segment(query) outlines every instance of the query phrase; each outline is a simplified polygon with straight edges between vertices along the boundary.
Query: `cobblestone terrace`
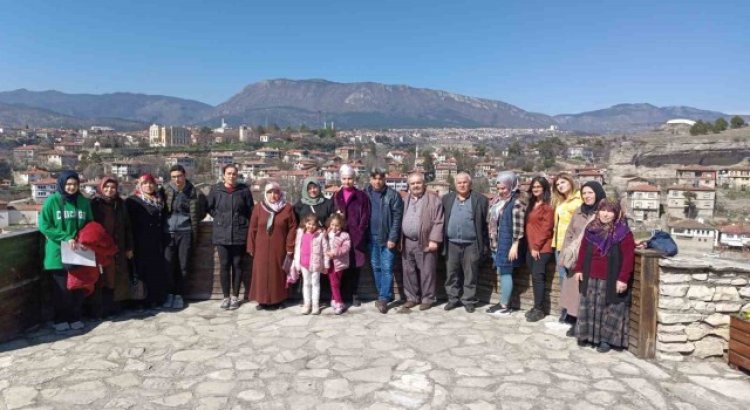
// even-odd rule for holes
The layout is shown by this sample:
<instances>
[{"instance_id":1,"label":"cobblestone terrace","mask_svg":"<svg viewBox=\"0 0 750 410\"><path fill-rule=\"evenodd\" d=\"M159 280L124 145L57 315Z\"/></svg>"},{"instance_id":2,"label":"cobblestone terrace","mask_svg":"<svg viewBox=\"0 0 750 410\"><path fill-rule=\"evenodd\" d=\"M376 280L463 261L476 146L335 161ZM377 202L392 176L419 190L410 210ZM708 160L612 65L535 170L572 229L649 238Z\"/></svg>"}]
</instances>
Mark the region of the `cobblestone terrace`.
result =
<instances>
[{"instance_id":1,"label":"cobblestone terrace","mask_svg":"<svg viewBox=\"0 0 750 410\"><path fill-rule=\"evenodd\" d=\"M320 316L300 316L296 307L274 312L257 312L250 303L233 312L220 311L213 301L194 303L181 312L143 312L129 314L110 322L89 323L85 332L57 335L47 327L0 346L0 409L85 409L160 409L164 408L209 409L281 408L292 409L409 408L420 409L591 409L750 409L750 378L719 361L653 363L639 359L624 351L601 354L590 348L580 348L551 317L529 325L520 313L502 319L482 313L467 314L461 309L445 313L441 306L426 312L378 314L371 302L342 316L333 316L329 308Z\"/></svg>"}]
</instances>

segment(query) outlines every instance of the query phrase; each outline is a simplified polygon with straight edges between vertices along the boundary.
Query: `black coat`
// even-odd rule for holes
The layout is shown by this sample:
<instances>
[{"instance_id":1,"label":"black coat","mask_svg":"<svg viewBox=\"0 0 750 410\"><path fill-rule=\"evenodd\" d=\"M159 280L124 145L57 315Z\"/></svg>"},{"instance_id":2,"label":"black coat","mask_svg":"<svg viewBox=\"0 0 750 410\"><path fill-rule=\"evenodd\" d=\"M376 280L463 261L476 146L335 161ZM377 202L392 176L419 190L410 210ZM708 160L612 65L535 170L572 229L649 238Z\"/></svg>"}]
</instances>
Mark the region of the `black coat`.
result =
<instances>
[{"instance_id":1,"label":"black coat","mask_svg":"<svg viewBox=\"0 0 750 410\"><path fill-rule=\"evenodd\" d=\"M148 294L148 301L152 303L162 303L166 295L167 281L164 264L163 223L163 207L150 206L137 196L131 196L125 201L129 216L133 235L134 269L139 278L144 281Z\"/></svg>"},{"instance_id":2,"label":"black coat","mask_svg":"<svg viewBox=\"0 0 750 410\"><path fill-rule=\"evenodd\" d=\"M254 204L252 194L247 185L243 184L237 184L231 194L222 182L212 187L207 199L207 211L213 218L213 234L212 239L214 245L246 245L249 221Z\"/></svg>"},{"instance_id":3,"label":"black coat","mask_svg":"<svg viewBox=\"0 0 750 410\"><path fill-rule=\"evenodd\" d=\"M475 227L477 246L481 256L485 257L490 254L489 245L489 241L488 224L486 223L488 211L488 201L484 195L473 190L470 197ZM447 248L448 240L447 235L449 222L453 205L456 200L457 196L456 192L451 192L442 197L442 202L444 209L444 243L443 254L447 256Z\"/></svg>"},{"instance_id":4,"label":"black coat","mask_svg":"<svg viewBox=\"0 0 750 410\"><path fill-rule=\"evenodd\" d=\"M314 213L316 216L321 227L325 226L327 219L335 212L333 201L325 197L322 203L313 206L304 204L301 200L296 203L293 208L296 217L299 224L302 224L302 219L309 214Z\"/></svg>"}]
</instances>

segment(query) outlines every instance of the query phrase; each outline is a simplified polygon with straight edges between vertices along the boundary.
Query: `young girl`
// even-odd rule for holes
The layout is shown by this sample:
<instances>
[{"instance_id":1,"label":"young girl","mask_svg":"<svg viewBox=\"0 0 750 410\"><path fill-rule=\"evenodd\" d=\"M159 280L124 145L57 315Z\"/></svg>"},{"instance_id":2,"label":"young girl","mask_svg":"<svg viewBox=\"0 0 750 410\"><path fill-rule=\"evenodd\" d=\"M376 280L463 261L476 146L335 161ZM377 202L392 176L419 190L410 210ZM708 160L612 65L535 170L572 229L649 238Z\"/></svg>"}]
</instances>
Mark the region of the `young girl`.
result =
<instances>
[{"instance_id":1,"label":"young girl","mask_svg":"<svg viewBox=\"0 0 750 410\"><path fill-rule=\"evenodd\" d=\"M315 315L319 315L320 275L324 271L326 264L326 257L325 252L327 248L325 233L319 229L317 218L315 214L309 214L302 219L301 223L301 227L297 229L294 257L294 269L301 273L303 280L303 291L304 305L301 313L306 315L311 313Z\"/></svg>"},{"instance_id":2,"label":"young girl","mask_svg":"<svg viewBox=\"0 0 750 410\"><path fill-rule=\"evenodd\" d=\"M339 213L335 213L328 219L328 250L326 253L326 259L330 261L329 265L329 278L332 295L332 305L335 314L339 315L343 313L345 309L341 293L341 279L344 270L348 269L349 265L349 252L351 248L351 241L348 233L343 231L346 227L346 222L344 216Z\"/></svg>"}]
</instances>

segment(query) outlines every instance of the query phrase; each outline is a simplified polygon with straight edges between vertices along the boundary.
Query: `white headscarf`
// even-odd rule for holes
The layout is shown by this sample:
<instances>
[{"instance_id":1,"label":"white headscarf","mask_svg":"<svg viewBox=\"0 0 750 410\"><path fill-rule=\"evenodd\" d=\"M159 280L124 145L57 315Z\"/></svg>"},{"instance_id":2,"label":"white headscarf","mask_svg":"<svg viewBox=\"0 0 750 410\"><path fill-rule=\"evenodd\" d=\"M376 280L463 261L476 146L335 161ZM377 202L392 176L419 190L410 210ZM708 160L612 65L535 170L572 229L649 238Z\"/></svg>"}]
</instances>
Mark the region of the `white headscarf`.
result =
<instances>
[{"instance_id":1,"label":"white headscarf","mask_svg":"<svg viewBox=\"0 0 750 410\"><path fill-rule=\"evenodd\" d=\"M348 164L345 164L340 167L339 172L340 177L356 177L356 170Z\"/></svg>"}]
</instances>

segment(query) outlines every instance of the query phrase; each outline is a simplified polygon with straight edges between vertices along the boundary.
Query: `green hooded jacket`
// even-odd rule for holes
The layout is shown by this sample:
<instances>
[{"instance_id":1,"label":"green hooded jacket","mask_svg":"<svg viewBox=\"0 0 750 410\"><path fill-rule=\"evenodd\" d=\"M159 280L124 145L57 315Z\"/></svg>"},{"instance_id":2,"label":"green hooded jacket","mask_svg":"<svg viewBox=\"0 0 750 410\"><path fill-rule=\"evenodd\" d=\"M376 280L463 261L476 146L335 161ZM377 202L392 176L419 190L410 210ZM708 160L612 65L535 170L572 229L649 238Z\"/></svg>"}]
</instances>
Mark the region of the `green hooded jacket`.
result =
<instances>
[{"instance_id":1,"label":"green hooded jacket","mask_svg":"<svg viewBox=\"0 0 750 410\"><path fill-rule=\"evenodd\" d=\"M45 270L58 270L63 268L60 243L75 238L79 230L88 222L93 220L90 200L79 194L74 202L64 201L60 193L56 192L46 199L38 218L39 231L46 237L44 260L43 264Z\"/></svg>"}]
</instances>

